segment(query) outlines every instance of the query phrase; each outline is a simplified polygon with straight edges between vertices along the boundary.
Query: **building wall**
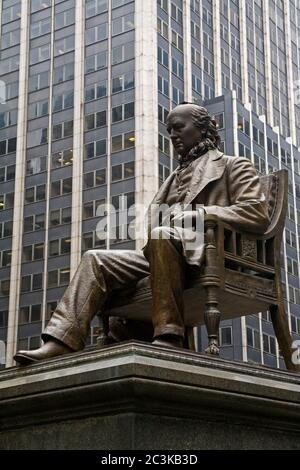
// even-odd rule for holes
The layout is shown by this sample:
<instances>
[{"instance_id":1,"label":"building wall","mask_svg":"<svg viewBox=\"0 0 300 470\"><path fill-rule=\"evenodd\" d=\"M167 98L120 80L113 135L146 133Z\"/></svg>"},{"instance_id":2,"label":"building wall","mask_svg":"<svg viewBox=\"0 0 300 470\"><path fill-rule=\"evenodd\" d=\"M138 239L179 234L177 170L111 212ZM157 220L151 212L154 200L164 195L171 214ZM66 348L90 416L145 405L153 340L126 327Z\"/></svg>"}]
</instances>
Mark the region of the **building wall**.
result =
<instances>
[{"instance_id":1,"label":"building wall","mask_svg":"<svg viewBox=\"0 0 300 470\"><path fill-rule=\"evenodd\" d=\"M206 105L219 122L223 149L228 154L249 157L261 174L285 167L289 172L289 208L282 254L282 278L286 288L287 313L296 339L300 334L299 254L300 200L300 137L299 48L300 6L298 1L236 0L160 0L146 3L123 0L33 0L27 2L0 0L0 341L6 342L6 366L12 365L12 357L16 347L37 347L40 334L79 263L82 252L92 248L141 248L143 237L139 236L136 243L126 238L127 226L109 213L108 228L116 229L116 240L96 238L97 207L104 202L113 202L121 213L126 199L129 206L134 201L147 206L161 183L176 166L176 159L166 131L165 121L168 111L184 100ZM261 362L275 366L282 365L267 312L258 315L224 323L222 355L228 358ZM199 349L205 348L205 333L199 332ZM88 343L97 335L95 320Z\"/></svg>"}]
</instances>

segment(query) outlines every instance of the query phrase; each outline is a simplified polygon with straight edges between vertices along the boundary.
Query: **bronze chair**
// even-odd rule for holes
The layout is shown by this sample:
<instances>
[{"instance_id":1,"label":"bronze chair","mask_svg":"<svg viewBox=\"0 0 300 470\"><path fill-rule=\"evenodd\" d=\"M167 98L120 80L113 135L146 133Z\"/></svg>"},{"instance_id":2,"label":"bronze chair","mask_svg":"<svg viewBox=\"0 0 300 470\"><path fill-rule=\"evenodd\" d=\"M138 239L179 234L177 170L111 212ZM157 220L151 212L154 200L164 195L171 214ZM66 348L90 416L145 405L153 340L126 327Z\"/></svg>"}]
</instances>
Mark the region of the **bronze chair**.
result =
<instances>
[{"instance_id":1,"label":"bronze chair","mask_svg":"<svg viewBox=\"0 0 300 470\"><path fill-rule=\"evenodd\" d=\"M187 328L187 343L190 348L194 348L191 333L193 327L205 324L207 329L209 344L205 352L211 354L219 354L218 336L220 319L230 319L269 310L281 353L289 370L300 370L292 361L292 342L285 310L281 281L280 262L280 250L287 208L288 174L286 170L282 170L260 177L263 190L269 205L270 225L263 236L242 232L220 221L216 216L205 215L205 233L206 253L205 262L200 271L190 276L184 293L185 307L184 321ZM149 277L142 280L129 292L127 291L113 299L106 314L106 318L115 316L121 318L147 322L151 321L151 293Z\"/></svg>"}]
</instances>

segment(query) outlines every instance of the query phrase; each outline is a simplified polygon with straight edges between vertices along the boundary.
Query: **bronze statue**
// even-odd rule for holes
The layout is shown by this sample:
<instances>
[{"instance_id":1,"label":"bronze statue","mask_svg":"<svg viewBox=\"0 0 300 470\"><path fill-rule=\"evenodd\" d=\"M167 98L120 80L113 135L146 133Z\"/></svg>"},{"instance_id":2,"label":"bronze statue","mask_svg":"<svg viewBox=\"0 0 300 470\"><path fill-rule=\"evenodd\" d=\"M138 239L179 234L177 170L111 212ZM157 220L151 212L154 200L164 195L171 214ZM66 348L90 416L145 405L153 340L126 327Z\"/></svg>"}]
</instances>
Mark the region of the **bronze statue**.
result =
<instances>
[{"instance_id":1,"label":"bronze statue","mask_svg":"<svg viewBox=\"0 0 300 470\"><path fill-rule=\"evenodd\" d=\"M20 364L26 364L40 360L83 349L92 319L118 290L133 285L150 274L153 299L152 316L154 332L154 345L182 347L184 334L183 313L183 295L185 276L190 268L197 269L201 266L203 250L199 247L194 250L185 250L183 237L184 231L178 231L172 222L181 218L182 213L175 211L170 216L171 225L159 225L148 231L148 242L142 250L90 250L85 253L77 270L42 335L44 346L32 351L18 351L14 358ZM170 112L167 121L167 128L174 147L179 155L179 165L163 184L153 200L155 204L167 204L171 206L179 203L192 208L186 216L196 217L195 205L200 205L206 213L217 215L221 220L248 232L263 233L269 224L267 204L255 168L247 158L226 156L218 150L220 142L216 123L208 113L206 109L194 104L183 103ZM212 353L217 352L217 344L211 339L208 350Z\"/></svg>"}]
</instances>

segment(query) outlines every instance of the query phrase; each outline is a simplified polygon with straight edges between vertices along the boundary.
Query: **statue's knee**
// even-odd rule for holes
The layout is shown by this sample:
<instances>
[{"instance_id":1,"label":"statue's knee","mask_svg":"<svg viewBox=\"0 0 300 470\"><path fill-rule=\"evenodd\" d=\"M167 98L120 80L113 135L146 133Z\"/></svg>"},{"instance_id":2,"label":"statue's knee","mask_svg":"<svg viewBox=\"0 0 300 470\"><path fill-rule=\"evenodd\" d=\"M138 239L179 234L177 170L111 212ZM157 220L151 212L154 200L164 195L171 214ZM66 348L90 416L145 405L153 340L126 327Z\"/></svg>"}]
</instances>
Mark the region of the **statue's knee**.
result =
<instances>
[{"instance_id":1,"label":"statue's knee","mask_svg":"<svg viewBox=\"0 0 300 470\"><path fill-rule=\"evenodd\" d=\"M99 258L99 250L94 250L92 249L85 252L82 257L82 262L89 263L93 262L93 260L97 257L98 260Z\"/></svg>"}]
</instances>

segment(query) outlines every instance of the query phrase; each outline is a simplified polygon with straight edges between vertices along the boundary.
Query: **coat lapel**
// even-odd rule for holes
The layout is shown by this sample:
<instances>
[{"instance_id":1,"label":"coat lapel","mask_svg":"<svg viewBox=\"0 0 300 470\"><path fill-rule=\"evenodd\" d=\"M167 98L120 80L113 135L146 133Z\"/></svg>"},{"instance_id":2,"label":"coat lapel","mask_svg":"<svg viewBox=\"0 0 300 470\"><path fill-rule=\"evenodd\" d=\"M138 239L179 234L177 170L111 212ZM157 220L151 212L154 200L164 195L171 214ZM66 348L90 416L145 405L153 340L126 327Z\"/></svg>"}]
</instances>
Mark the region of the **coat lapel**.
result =
<instances>
[{"instance_id":1,"label":"coat lapel","mask_svg":"<svg viewBox=\"0 0 300 470\"><path fill-rule=\"evenodd\" d=\"M204 167L199 163L196 167L190 184L190 188L184 201L184 205L188 206L207 185L209 183L222 177L226 164L226 159L221 158L224 154L217 150L210 150L207 163ZM173 171L160 187L149 206L146 215L147 225L149 229L150 219L155 220L156 208L160 205L166 203L170 186L174 179L175 175L175 171Z\"/></svg>"},{"instance_id":2,"label":"coat lapel","mask_svg":"<svg viewBox=\"0 0 300 470\"><path fill-rule=\"evenodd\" d=\"M191 181L190 188L189 192L188 192L184 202L187 205L191 204L191 203L204 188L211 182L221 178L224 172L226 164L226 159L221 158L224 154L217 150L211 150L207 153L209 153L207 162L205 166L201 165L200 162L201 156L199 160L199 163L195 169L194 174Z\"/></svg>"},{"instance_id":3,"label":"coat lapel","mask_svg":"<svg viewBox=\"0 0 300 470\"><path fill-rule=\"evenodd\" d=\"M170 186L173 181L175 176L175 172L173 171L164 182L163 182L158 191L154 197L151 203L152 204L158 204L165 203L166 200L168 195Z\"/></svg>"}]
</instances>

